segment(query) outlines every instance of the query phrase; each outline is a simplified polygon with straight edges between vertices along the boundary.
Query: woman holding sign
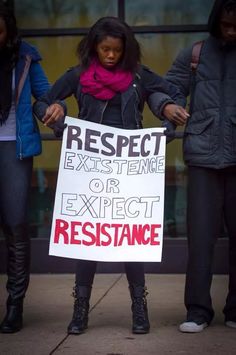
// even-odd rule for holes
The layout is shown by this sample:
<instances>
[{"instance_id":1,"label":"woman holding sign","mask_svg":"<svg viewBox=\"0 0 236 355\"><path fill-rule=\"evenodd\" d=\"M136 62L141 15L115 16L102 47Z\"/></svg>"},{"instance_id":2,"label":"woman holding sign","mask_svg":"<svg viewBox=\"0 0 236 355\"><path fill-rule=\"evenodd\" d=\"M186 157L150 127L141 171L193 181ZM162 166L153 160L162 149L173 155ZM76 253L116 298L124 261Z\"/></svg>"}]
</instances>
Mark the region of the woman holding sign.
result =
<instances>
[{"instance_id":1,"label":"woman holding sign","mask_svg":"<svg viewBox=\"0 0 236 355\"><path fill-rule=\"evenodd\" d=\"M98 20L91 28L88 34L78 45L78 56L81 64L68 70L54 85L47 95L43 96L34 106L35 114L43 120L46 125L50 125L64 117L65 113L63 108L58 101L74 95L78 103L80 119L91 121L114 127L128 129L137 129L142 128L142 114L144 103L152 93L158 93L156 103L150 108L155 115L172 121L176 118L178 124L184 124L188 116L187 112L182 108L176 105L174 101L178 95L176 89L159 76L140 64L140 48L130 27L125 23L114 17L105 17ZM75 300L73 317L68 327L68 334L82 334L87 327L88 323L89 301L97 263L96 261L78 260L74 293ZM150 328L146 298L147 293L145 285L144 264L140 262L125 262L125 267L132 303L133 324L132 329L133 333L140 334L148 333Z\"/></svg>"}]
</instances>

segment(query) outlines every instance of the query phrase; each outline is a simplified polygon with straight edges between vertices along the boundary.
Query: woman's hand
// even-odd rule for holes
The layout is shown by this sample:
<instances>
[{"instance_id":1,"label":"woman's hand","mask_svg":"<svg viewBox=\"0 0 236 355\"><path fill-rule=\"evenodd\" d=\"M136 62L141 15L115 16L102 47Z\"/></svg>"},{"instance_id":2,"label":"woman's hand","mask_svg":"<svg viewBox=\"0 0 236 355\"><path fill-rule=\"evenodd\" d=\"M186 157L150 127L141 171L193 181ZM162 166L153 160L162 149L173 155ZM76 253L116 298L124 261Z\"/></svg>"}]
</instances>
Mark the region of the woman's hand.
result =
<instances>
[{"instance_id":1,"label":"woman's hand","mask_svg":"<svg viewBox=\"0 0 236 355\"><path fill-rule=\"evenodd\" d=\"M190 116L186 110L182 107L178 105L174 104L166 104L166 105L163 110L163 115L172 122L176 124L181 126L185 124L187 120L188 117Z\"/></svg>"},{"instance_id":2,"label":"woman's hand","mask_svg":"<svg viewBox=\"0 0 236 355\"><path fill-rule=\"evenodd\" d=\"M48 107L44 116L42 119L43 122L45 126L49 126L56 122L57 121L62 119L65 115L63 107L59 104L57 103L53 103L55 104L52 104Z\"/></svg>"}]
</instances>

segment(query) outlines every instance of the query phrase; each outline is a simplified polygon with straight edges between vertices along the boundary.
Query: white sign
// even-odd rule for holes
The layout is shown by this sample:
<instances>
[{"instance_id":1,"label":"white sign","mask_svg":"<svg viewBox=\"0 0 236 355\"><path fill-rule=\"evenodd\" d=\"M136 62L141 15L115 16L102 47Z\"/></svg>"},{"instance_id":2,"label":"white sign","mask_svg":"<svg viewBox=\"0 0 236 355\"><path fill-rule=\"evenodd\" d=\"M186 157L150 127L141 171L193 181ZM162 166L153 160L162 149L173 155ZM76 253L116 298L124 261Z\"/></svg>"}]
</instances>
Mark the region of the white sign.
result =
<instances>
[{"instance_id":1,"label":"white sign","mask_svg":"<svg viewBox=\"0 0 236 355\"><path fill-rule=\"evenodd\" d=\"M136 130L124 130L73 118L66 117L67 127L64 132L62 146L54 210L51 233L49 254L57 256L79 259L103 261L161 261L163 238L164 184L165 178L165 153L166 141L163 128L152 128Z\"/></svg>"}]
</instances>

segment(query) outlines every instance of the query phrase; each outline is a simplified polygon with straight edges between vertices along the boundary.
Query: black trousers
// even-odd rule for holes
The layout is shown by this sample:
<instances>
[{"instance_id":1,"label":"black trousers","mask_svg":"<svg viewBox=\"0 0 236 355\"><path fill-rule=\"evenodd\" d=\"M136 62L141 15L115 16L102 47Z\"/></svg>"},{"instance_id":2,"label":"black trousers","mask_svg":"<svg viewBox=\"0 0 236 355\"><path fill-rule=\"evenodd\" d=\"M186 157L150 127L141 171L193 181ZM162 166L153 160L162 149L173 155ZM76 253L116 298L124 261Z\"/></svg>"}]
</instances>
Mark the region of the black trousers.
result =
<instances>
[{"instance_id":1,"label":"black trousers","mask_svg":"<svg viewBox=\"0 0 236 355\"><path fill-rule=\"evenodd\" d=\"M97 265L97 261L78 260L76 267L76 284L79 286L92 286ZM125 262L124 265L127 278L129 284L145 286L144 266L144 263L140 262Z\"/></svg>"},{"instance_id":2,"label":"black trousers","mask_svg":"<svg viewBox=\"0 0 236 355\"><path fill-rule=\"evenodd\" d=\"M229 238L229 288L224 311L226 320L236 320L236 211L235 207L236 201L236 167L221 169L220 170L196 167L189 167L188 178L187 219L188 248L189 252L186 277L185 294L185 305L187 309L187 316L188 320L206 321L210 323L214 315L210 291L212 279L212 263L215 243L221 231L223 220L226 226Z\"/></svg>"},{"instance_id":3,"label":"black trousers","mask_svg":"<svg viewBox=\"0 0 236 355\"><path fill-rule=\"evenodd\" d=\"M6 142L0 142L0 218L2 227L6 238L7 254L7 273L8 277L6 286L9 296L9 302L13 303L23 299L29 283L30 263L30 240L28 230L28 213L29 207L28 205L32 170L33 158L29 158L21 160L16 158L16 141L8 141Z\"/></svg>"},{"instance_id":4,"label":"black trousers","mask_svg":"<svg viewBox=\"0 0 236 355\"><path fill-rule=\"evenodd\" d=\"M20 160L16 158L16 141L8 141L6 142L0 142L0 214L1 222L11 227L27 223L28 222L29 196L31 182L33 159L31 158Z\"/></svg>"}]
</instances>

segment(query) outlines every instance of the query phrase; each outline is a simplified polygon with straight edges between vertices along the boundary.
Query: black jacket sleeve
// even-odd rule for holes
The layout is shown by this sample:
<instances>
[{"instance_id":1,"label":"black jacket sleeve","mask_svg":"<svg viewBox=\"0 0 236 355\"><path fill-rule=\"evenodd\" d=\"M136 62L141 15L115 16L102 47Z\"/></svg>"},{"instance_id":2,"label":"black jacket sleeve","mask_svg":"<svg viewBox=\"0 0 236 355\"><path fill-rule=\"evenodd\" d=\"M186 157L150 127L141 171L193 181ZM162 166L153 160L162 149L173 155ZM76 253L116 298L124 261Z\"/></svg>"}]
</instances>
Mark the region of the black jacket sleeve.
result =
<instances>
[{"instance_id":1,"label":"black jacket sleeve","mask_svg":"<svg viewBox=\"0 0 236 355\"><path fill-rule=\"evenodd\" d=\"M192 74L190 64L191 62L192 48L189 47L181 51L176 58L172 65L172 66L165 76L166 80L170 81L169 82L177 87L179 91L179 94L177 99L177 103L185 108L186 104L187 98L190 92L191 84L191 80Z\"/></svg>"},{"instance_id":2,"label":"black jacket sleeve","mask_svg":"<svg viewBox=\"0 0 236 355\"><path fill-rule=\"evenodd\" d=\"M162 114L164 108L166 104L171 103L176 103L176 101L180 99L180 93L178 88L164 78L153 72L149 69L147 67L143 67L142 74L142 80L146 96L146 99L149 107L155 116L157 116L162 119L164 119L163 112Z\"/></svg>"},{"instance_id":3,"label":"black jacket sleeve","mask_svg":"<svg viewBox=\"0 0 236 355\"><path fill-rule=\"evenodd\" d=\"M66 106L63 100L71 96L76 94L76 91L78 86L79 80L78 67L74 67L70 69L60 77L46 94L45 94L38 100L34 103L33 108L34 115L41 120L44 117L47 107L54 103L59 103L63 108L66 116L66 110L67 112Z\"/></svg>"}]
</instances>

